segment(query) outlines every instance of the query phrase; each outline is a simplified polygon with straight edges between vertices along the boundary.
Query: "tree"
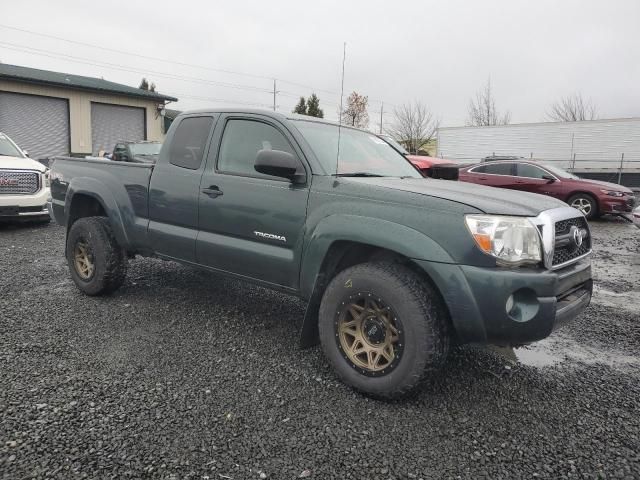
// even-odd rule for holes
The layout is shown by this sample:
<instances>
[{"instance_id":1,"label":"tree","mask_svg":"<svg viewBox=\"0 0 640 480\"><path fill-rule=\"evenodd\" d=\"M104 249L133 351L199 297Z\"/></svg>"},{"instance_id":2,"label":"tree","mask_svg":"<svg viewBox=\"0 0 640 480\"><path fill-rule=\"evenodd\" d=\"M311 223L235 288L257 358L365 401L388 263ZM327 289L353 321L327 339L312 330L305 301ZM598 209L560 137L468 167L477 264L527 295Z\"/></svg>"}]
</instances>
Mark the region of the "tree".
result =
<instances>
[{"instance_id":1,"label":"tree","mask_svg":"<svg viewBox=\"0 0 640 480\"><path fill-rule=\"evenodd\" d=\"M467 126L477 126L504 125L509 124L511 115L508 111L501 115L496 108L495 101L491 87L490 79L488 79L486 86L481 90L476 93L475 99L472 98L469 103Z\"/></svg>"},{"instance_id":2,"label":"tree","mask_svg":"<svg viewBox=\"0 0 640 480\"><path fill-rule=\"evenodd\" d=\"M324 118L323 110L319 108L319 99L314 92L307 100L306 108L307 110L306 114L313 117Z\"/></svg>"},{"instance_id":3,"label":"tree","mask_svg":"<svg viewBox=\"0 0 640 480\"><path fill-rule=\"evenodd\" d=\"M293 111L293 113L304 115L307 115L307 104L306 106L305 98L301 96L299 101L296 105Z\"/></svg>"},{"instance_id":4,"label":"tree","mask_svg":"<svg viewBox=\"0 0 640 480\"><path fill-rule=\"evenodd\" d=\"M394 109L394 121L385 131L399 142L404 144L410 153L416 154L426 146L435 136L439 123L430 110L423 104L415 100L413 103L403 105Z\"/></svg>"},{"instance_id":5,"label":"tree","mask_svg":"<svg viewBox=\"0 0 640 480\"><path fill-rule=\"evenodd\" d=\"M576 121L593 120L598 118L597 110L594 104L589 100L584 100L580 93L575 93L572 95L564 97L552 104L551 109L547 116L554 121L569 122Z\"/></svg>"},{"instance_id":6,"label":"tree","mask_svg":"<svg viewBox=\"0 0 640 480\"><path fill-rule=\"evenodd\" d=\"M345 124L361 128L367 128L369 121L369 117L367 111L368 101L368 97L361 95L354 91L348 96L346 108L341 113L341 121Z\"/></svg>"},{"instance_id":7,"label":"tree","mask_svg":"<svg viewBox=\"0 0 640 480\"><path fill-rule=\"evenodd\" d=\"M151 84L144 76L138 88L144 90L151 91L149 92L154 92L156 91L156 87L155 83L151 82Z\"/></svg>"}]
</instances>

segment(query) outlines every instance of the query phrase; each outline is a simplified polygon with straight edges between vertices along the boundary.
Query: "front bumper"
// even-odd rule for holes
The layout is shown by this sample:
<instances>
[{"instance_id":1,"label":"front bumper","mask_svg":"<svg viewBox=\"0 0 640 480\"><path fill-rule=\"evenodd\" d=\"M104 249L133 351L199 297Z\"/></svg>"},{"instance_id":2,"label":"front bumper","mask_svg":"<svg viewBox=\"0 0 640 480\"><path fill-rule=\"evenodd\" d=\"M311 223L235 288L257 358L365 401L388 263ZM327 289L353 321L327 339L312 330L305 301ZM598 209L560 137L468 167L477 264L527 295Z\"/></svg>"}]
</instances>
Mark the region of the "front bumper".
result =
<instances>
[{"instance_id":1,"label":"front bumper","mask_svg":"<svg viewBox=\"0 0 640 480\"><path fill-rule=\"evenodd\" d=\"M632 211L636 202L635 197L631 195L627 195L623 197L611 197L606 195L600 198L599 203L600 212L604 214L607 213L628 213Z\"/></svg>"},{"instance_id":2,"label":"front bumper","mask_svg":"<svg viewBox=\"0 0 640 480\"><path fill-rule=\"evenodd\" d=\"M439 287L450 313L452 322L458 338L462 343L485 343L499 345L513 345L530 343L547 337L556 329L580 315L590 303L592 291L591 261L587 258L572 265L557 271L542 270L487 268L417 261Z\"/></svg>"},{"instance_id":3,"label":"front bumper","mask_svg":"<svg viewBox=\"0 0 640 480\"><path fill-rule=\"evenodd\" d=\"M48 217L49 213L47 203L50 197L50 189L45 187L41 189L33 195L0 195L0 221L4 221L18 219L26 219L44 217Z\"/></svg>"}]
</instances>

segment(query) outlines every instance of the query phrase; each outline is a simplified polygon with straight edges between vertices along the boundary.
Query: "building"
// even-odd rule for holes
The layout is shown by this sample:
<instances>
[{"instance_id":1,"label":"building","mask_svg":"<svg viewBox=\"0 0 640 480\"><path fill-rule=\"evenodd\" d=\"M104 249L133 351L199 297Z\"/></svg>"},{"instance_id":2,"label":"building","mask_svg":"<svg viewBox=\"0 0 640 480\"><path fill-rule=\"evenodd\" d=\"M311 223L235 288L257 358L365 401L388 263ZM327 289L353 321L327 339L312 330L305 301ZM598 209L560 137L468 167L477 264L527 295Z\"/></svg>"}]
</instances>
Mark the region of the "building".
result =
<instances>
[{"instance_id":1,"label":"building","mask_svg":"<svg viewBox=\"0 0 640 480\"><path fill-rule=\"evenodd\" d=\"M164 133L163 111L167 102L176 102L176 98L101 79L35 69L0 63L0 130L8 135L34 158L38 159L58 155L72 155L76 156L95 155L102 151L110 151L118 140L162 140Z\"/></svg>"},{"instance_id":2,"label":"building","mask_svg":"<svg viewBox=\"0 0 640 480\"><path fill-rule=\"evenodd\" d=\"M575 169L577 171L617 171L622 164L623 171L640 170L640 118L627 118L571 122L548 122L476 127L444 127L438 129L438 155L457 160L462 163L471 162L479 162L482 158L493 155L504 156L517 156L545 161L563 168Z\"/></svg>"}]
</instances>

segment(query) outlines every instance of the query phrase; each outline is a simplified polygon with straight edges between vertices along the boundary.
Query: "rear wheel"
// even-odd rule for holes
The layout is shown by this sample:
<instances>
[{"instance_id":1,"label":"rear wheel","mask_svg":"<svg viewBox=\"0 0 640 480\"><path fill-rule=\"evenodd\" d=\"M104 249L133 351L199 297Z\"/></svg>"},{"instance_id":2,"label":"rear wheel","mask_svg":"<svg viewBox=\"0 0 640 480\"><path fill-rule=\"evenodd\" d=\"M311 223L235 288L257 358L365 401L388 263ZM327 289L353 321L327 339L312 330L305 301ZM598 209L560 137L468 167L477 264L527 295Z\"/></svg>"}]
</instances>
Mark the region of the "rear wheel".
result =
<instances>
[{"instance_id":1,"label":"rear wheel","mask_svg":"<svg viewBox=\"0 0 640 480\"><path fill-rule=\"evenodd\" d=\"M67 237L66 254L68 264L72 278L79 289L88 295L98 295L113 292L123 284L126 275L127 259L125 251L118 245L107 218L103 217L87 217L77 220L72 226Z\"/></svg>"},{"instance_id":2,"label":"rear wheel","mask_svg":"<svg viewBox=\"0 0 640 480\"><path fill-rule=\"evenodd\" d=\"M344 382L365 393L382 398L393 398L401 396L416 386L420 380L443 364L449 349L448 317L439 297L430 285L408 268L400 264L386 263L368 263L354 266L339 273L329 284L323 296L319 314L319 329L322 346L326 356L339 376Z\"/></svg>"},{"instance_id":3,"label":"rear wheel","mask_svg":"<svg viewBox=\"0 0 640 480\"><path fill-rule=\"evenodd\" d=\"M596 200L590 195L585 193L579 193L570 197L567 203L571 206L579 210L584 214L587 219L591 219L599 216L598 212L598 208Z\"/></svg>"}]
</instances>

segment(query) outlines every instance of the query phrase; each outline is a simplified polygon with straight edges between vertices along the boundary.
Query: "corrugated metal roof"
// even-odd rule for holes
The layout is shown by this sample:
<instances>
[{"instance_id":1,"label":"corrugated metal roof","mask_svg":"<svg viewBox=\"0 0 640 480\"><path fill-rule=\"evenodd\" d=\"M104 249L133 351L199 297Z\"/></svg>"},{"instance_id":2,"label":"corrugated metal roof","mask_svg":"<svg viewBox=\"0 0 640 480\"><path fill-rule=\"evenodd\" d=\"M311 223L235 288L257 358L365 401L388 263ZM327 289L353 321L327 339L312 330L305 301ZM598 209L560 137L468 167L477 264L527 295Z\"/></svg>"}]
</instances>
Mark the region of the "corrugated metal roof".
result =
<instances>
[{"instance_id":1,"label":"corrugated metal roof","mask_svg":"<svg viewBox=\"0 0 640 480\"><path fill-rule=\"evenodd\" d=\"M177 98L172 97L113 82L98 78L75 75L0 63L0 79L70 88L100 92L160 101L177 101Z\"/></svg>"}]
</instances>

